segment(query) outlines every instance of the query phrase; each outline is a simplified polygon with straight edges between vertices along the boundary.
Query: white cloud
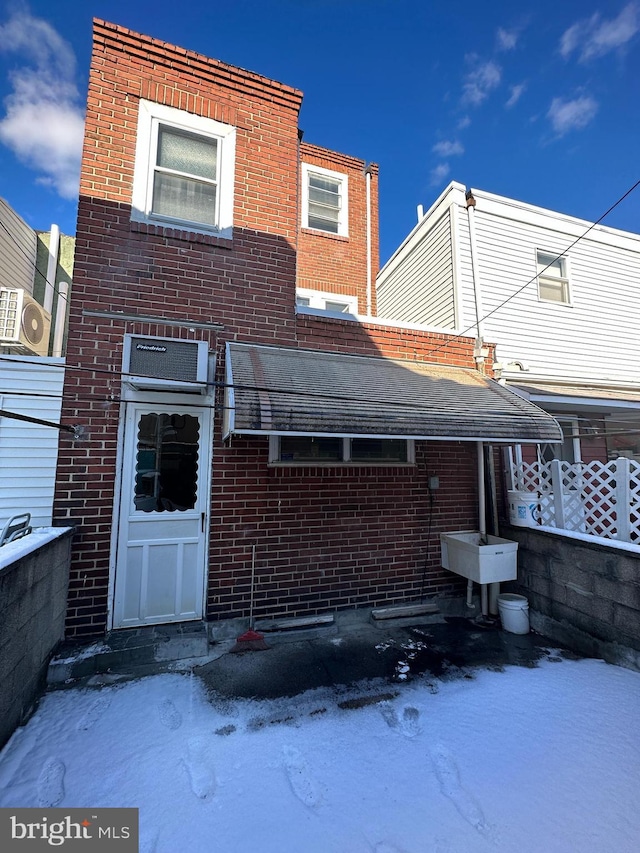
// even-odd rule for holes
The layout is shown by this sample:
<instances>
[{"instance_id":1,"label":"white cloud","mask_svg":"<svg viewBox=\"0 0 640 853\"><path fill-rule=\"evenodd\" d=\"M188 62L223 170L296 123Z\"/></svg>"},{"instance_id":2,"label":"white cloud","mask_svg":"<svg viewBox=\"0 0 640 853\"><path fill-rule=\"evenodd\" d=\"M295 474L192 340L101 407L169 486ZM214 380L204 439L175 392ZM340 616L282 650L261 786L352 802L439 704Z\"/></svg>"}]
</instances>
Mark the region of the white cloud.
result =
<instances>
[{"instance_id":1,"label":"white cloud","mask_svg":"<svg viewBox=\"0 0 640 853\"><path fill-rule=\"evenodd\" d=\"M460 155L464 153L464 146L458 141L442 141L435 144L432 149L433 152L442 157L447 157Z\"/></svg>"},{"instance_id":2,"label":"white cloud","mask_svg":"<svg viewBox=\"0 0 640 853\"><path fill-rule=\"evenodd\" d=\"M23 64L9 75L13 91L5 99L6 114L0 119L0 141L14 152L17 158L40 174L38 181L53 188L63 198L73 199L77 196L84 121L80 98L75 82L75 57L70 46L46 21L32 16L29 12L20 11L13 14L4 25L0 25L0 50L17 54Z\"/></svg>"},{"instance_id":3,"label":"white cloud","mask_svg":"<svg viewBox=\"0 0 640 853\"><path fill-rule=\"evenodd\" d=\"M450 172L450 166L446 163L441 163L432 170L430 174L430 182L431 186L436 186L442 183L449 174Z\"/></svg>"},{"instance_id":4,"label":"white cloud","mask_svg":"<svg viewBox=\"0 0 640 853\"><path fill-rule=\"evenodd\" d=\"M505 104L506 108L512 108L520 99L526 88L526 83L521 83L510 87L510 96Z\"/></svg>"},{"instance_id":5,"label":"white cloud","mask_svg":"<svg viewBox=\"0 0 640 853\"><path fill-rule=\"evenodd\" d=\"M459 121L457 125L457 129L462 130L470 126L471 122L471 118L468 115L464 115Z\"/></svg>"},{"instance_id":6,"label":"white cloud","mask_svg":"<svg viewBox=\"0 0 640 853\"><path fill-rule=\"evenodd\" d=\"M558 136L562 136L571 131L584 129L596 115L598 108L598 103L589 96L584 95L568 101L558 98L554 98L546 116L550 119L554 130Z\"/></svg>"},{"instance_id":7,"label":"white cloud","mask_svg":"<svg viewBox=\"0 0 640 853\"><path fill-rule=\"evenodd\" d=\"M512 50L516 47L519 36L519 30L515 29L509 30L502 28L497 29L497 36L498 48L505 51Z\"/></svg>"},{"instance_id":8,"label":"white cloud","mask_svg":"<svg viewBox=\"0 0 640 853\"><path fill-rule=\"evenodd\" d=\"M502 73L501 67L491 60L483 63L477 63L474 68L466 77L463 87L462 104L470 106L478 106L487 98L491 91L499 85Z\"/></svg>"},{"instance_id":9,"label":"white cloud","mask_svg":"<svg viewBox=\"0 0 640 853\"><path fill-rule=\"evenodd\" d=\"M610 52L624 47L640 30L640 6L636 1L626 5L617 17L609 20L602 20L600 14L596 13L589 18L578 22L565 31L560 42L560 53L566 60L572 53L577 52L579 61L583 62L603 56Z\"/></svg>"}]
</instances>

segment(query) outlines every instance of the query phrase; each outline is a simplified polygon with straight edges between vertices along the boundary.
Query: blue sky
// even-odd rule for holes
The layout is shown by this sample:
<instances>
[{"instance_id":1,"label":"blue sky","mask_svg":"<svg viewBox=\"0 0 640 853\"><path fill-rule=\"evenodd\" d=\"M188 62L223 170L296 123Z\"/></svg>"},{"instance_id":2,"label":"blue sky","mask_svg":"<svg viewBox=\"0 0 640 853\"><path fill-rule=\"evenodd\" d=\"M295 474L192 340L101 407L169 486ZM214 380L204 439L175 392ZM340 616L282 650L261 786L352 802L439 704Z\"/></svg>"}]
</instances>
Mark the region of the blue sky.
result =
<instances>
[{"instance_id":1,"label":"blue sky","mask_svg":"<svg viewBox=\"0 0 640 853\"><path fill-rule=\"evenodd\" d=\"M533 2L448 0L229 0L221 4L193 0L183 5L156 0L73 0L0 2L0 194L34 229L48 229L53 221L67 234L75 231L77 172L91 45L91 19L95 16L254 71L301 89L305 93L300 122L308 141L380 164L381 262L385 261L415 224L417 204L428 207L450 180L590 220L597 219L640 178L640 0L537 0ZM640 187L604 221L613 227L640 232Z\"/></svg>"}]
</instances>

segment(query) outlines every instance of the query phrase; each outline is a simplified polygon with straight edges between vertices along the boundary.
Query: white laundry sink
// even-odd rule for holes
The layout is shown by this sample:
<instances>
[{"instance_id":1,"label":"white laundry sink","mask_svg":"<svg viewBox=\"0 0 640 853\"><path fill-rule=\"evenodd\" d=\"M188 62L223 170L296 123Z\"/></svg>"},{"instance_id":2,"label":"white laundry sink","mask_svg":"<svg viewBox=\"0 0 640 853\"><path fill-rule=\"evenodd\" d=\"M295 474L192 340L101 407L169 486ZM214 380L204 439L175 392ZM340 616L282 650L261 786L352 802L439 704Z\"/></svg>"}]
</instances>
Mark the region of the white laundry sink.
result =
<instances>
[{"instance_id":1,"label":"white laundry sink","mask_svg":"<svg viewBox=\"0 0 640 853\"><path fill-rule=\"evenodd\" d=\"M476 530L441 533L441 561L444 568L475 582L482 584L495 583L517 579L517 542L490 535L486 536L487 544L480 544L480 533Z\"/></svg>"}]
</instances>

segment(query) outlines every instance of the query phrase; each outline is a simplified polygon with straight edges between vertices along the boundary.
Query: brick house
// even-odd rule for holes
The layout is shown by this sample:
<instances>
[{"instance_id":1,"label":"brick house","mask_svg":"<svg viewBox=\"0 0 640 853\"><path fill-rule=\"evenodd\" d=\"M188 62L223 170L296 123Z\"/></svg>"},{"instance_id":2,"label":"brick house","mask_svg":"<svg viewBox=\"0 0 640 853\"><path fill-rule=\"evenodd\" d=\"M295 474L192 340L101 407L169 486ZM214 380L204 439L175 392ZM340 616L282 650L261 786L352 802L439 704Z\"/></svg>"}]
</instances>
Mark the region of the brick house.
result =
<instances>
[{"instance_id":1,"label":"brick house","mask_svg":"<svg viewBox=\"0 0 640 853\"><path fill-rule=\"evenodd\" d=\"M462 581L440 568L439 531L477 527L477 442L542 441L556 438L556 422L475 370L474 341L376 319L373 287L378 266L378 168L302 141L297 122L302 94L289 86L96 19L88 98L62 421L85 427L83 442L61 437L55 508L56 523L76 525L67 622L68 636L97 636L109 629L159 623L247 616L252 563L256 571L255 615L273 617L302 615L462 592Z\"/></svg>"}]
</instances>

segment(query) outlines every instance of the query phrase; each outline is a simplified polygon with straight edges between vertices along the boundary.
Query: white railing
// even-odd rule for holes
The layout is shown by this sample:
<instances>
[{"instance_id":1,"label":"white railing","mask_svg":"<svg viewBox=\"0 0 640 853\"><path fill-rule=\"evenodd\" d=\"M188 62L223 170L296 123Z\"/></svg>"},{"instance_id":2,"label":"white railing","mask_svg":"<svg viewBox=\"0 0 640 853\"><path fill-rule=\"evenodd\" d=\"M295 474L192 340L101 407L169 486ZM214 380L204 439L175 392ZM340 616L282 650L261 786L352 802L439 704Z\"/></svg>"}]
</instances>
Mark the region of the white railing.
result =
<instances>
[{"instance_id":1,"label":"white railing","mask_svg":"<svg viewBox=\"0 0 640 853\"><path fill-rule=\"evenodd\" d=\"M511 456L509 462L510 488L520 492L534 493L537 497L538 509L537 518L539 524L627 542L640 543L640 462L623 457L607 462L571 463L554 460L548 463L535 463L515 462Z\"/></svg>"}]
</instances>

